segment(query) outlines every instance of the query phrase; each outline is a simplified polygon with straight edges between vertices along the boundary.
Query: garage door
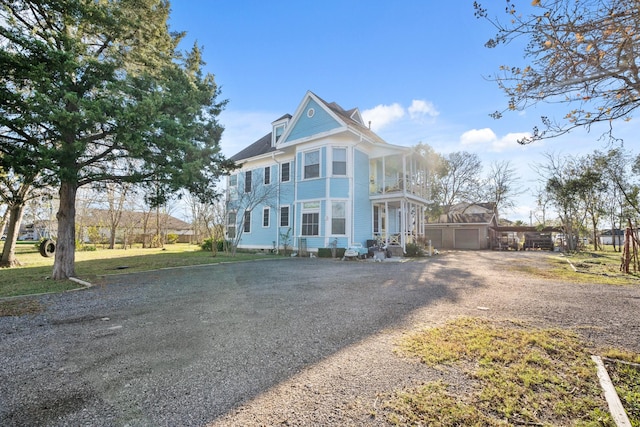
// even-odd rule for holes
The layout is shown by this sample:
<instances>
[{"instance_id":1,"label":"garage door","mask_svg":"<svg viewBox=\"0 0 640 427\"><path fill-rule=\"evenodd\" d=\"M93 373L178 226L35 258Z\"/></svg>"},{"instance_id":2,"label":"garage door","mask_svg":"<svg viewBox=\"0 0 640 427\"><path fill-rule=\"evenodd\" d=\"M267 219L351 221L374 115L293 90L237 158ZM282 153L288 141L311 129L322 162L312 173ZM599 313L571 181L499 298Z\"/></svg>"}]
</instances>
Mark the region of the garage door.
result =
<instances>
[{"instance_id":1,"label":"garage door","mask_svg":"<svg viewBox=\"0 0 640 427\"><path fill-rule=\"evenodd\" d=\"M440 229L427 229L425 234L426 236L427 241L431 239L432 245L432 247L436 249L441 249L443 248L442 243L442 230Z\"/></svg>"},{"instance_id":2,"label":"garage door","mask_svg":"<svg viewBox=\"0 0 640 427\"><path fill-rule=\"evenodd\" d=\"M455 249L480 249L479 240L479 229L455 229Z\"/></svg>"}]
</instances>

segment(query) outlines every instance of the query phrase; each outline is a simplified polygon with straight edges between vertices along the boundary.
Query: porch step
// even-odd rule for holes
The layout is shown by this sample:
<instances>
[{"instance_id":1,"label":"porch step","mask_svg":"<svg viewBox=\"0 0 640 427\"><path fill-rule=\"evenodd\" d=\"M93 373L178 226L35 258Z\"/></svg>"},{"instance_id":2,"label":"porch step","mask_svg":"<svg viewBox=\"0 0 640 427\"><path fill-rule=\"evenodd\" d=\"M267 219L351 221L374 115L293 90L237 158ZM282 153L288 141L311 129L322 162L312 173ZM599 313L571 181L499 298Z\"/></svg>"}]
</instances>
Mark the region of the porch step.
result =
<instances>
[{"instance_id":1,"label":"porch step","mask_svg":"<svg viewBox=\"0 0 640 427\"><path fill-rule=\"evenodd\" d=\"M402 247L400 246L391 245L387 247L391 253L392 257L402 257L404 256L404 252Z\"/></svg>"}]
</instances>

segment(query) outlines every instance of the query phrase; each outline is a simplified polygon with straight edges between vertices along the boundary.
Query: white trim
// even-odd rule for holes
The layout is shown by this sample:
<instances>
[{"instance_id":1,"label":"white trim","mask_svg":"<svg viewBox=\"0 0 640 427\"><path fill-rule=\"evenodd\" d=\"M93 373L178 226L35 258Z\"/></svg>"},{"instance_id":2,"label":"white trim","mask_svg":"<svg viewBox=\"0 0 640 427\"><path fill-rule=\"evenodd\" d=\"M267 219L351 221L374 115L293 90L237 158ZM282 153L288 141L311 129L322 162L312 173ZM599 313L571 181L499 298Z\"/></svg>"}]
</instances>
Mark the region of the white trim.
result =
<instances>
[{"instance_id":1,"label":"white trim","mask_svg":"<svg viewBox=\"0 0 640 427\"><path fill-rule=\"evenodd\" d=\"M273 183L272 175L271 171L272 165L268 165L270 166L265 166L263 169L263 184L265 185L269 185ZM266 182L267 175L266 171L268 170L269 172L269 182Z\"/></svg>"},{"instance_id":2,"label":"white trim","mask_svg":"<svg viewBox=\"0 0 640 427\"><path fill-rule=\"evenodd\" d=\"M291 205L287 204L285 205L281 205L279 206L278 215L278 227L285 227L290 228L291 226ZM287 225L282 225L282 218L283 218L282 214L282 210L283 208L287 208Z\"/></svg>"},{"instance_id":3,"label":"white trim","mask_svg":"<svg viewBox=\"0 0 640 427\"><path fill-rule=\"evenodd\" d=\"M331 166L331 174L326 174L332 177L348 177L350 169L349 166L349 153L348 146L337 145L335 146L331 145L330 155L330 159L328 162ZM334 150L338 149L344 150L345 156L345 174L335 174L333 165L334 161Z\"/></svg>"},{"instance_id":4,"label":"white trim","mask_svg":"<svg viewBox=\"0 0 640 427\"><path fill-rule=\"evenodd\" d=\"M292 181L292 160L288 161L287 161L280 163L279 172L279 182L283 183L287 183ZM289 166L288 180L284 181L282 178L282 167L286 164L290 165Z\"/></svg>"},{"instance_id":5,"label":"white trim","mask_svg":"<svg viewBox=\"0 0 640 427\"><path fill-rule=\"evenodd\" d=\"M242 219L241 225L243 229L243 234L251 234L252 227L252 223L251 225L253 215L252 214L252 210L244 210L243 214ZM249 222L248 220L249 227L249 231L245 231L245 223L246 219L245 218L248 213L249 217Z\"/></svg>"},{"instance_id":6,"label":"white trim","mask_svg":"<svg viewBox=\"0 0 640 427\"><path fill-rule=\"evenodd\" d=\"M297 143L312 139L321 138L328 134L335 133L344 132L348 127L347 123L334 113L331 109L327 107L323 101L310 91L307 91L298 106L290 121L285 132L278 141L284 141L288 139L291 132L295 127L300 118L305 111L313 107L309 107L309 100L312 100L336 121L341 126L331 131L313 135L309 137L301 138L296 140L288 141L286 145L293 145L294 142Z\"/></svg>"},{"instance_id":7,"label":"white trim","mask_svg":"<svg viewBox=\"0 0 640 427\"><path fill-rule=\"evenodd\" d=\"M349 199L332 199L327 202L328 206L327 210L331 209L328 213L329 221L329 228L327 236L334 237L345 237L350 235L349 231L350 227L349 220L349 212L350 208L349 203ZM333 203L342 203L344 206L344 233L340 234L333 233Z\"/></svg>"},{"instance_id":8,"label":"white trim","mask_svg":"<svg viewBox=\"0 0 640 427\"><path fill-rule=\"evenodd\" d=\"M271 222L271 209L269 206L265 206L262 210L262 216L261 220L262 224L262 228L270 228ZM265 212L266 211L268 212L267 225L264 224Z\"/></svg>"},{"instance_id":9,"label":"white trim","mask_svg":"<svg viewBox=\"0 0 640 427\"><path fill-rule=\"evenodd\" d=\"M302 157L302 164L301 177L303 181L317 179L322 178L322 169L323 165L322 160L322 151L321 146L317 148L309 149L310 150L301 151ZM318 175L313 177L306 177L306 155L313 152L318 152Z\"/></svg>"}]
</instances>

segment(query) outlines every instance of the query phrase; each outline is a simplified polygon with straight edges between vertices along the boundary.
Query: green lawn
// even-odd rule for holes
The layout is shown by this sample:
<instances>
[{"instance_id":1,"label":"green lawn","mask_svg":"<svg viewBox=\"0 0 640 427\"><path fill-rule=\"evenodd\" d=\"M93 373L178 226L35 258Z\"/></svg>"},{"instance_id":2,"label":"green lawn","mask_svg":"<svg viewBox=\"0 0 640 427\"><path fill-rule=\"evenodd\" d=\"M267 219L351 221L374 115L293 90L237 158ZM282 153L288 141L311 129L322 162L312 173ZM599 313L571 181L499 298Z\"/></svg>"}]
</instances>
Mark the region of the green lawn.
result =
<instances>
[{"instance_id":1,"label":"green lawn","mask_svg":"<svg viewBox=\"0 0 640 427\"><path fill-rule=\"evenodd\" d=\"M162 268L230 262L265 258L274 255L239 253L232 257L220 252L214 258L210 252L202 251L199 246L186 244L171 244L162 248L102 249L98 249L94 251L76 251L76 271L78 278L95 284L99 283L101 276L125 272L148 271ZM0 298L5 297L71 290L81 286L71 281L55 281L48 279L52 272L53 258L45 258L40 255L34 243L21 242L17 247L16 251L18 260L22 263L21 267L6 269L0 269Z\"/></svg>"}]
</instances>

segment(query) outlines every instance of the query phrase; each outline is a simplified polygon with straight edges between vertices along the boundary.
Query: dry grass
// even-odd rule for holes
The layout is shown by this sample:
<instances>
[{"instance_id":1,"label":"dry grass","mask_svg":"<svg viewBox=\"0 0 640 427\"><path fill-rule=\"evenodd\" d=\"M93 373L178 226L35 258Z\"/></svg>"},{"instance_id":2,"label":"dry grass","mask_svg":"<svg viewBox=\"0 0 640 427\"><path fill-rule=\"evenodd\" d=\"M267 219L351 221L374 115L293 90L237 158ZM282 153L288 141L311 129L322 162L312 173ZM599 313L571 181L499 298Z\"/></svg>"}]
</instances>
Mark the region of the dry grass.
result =
<instances>
[{"instance_id":1,"label":"dry grass","mask_svg":"<svg viewBox=\"0 0 640 427\"><path fill-rule=\"evenodd\" d=\"M510 269L543 278L582 284L594 283L616 285L635 285L640 284L640 272L626 274L620 271L621 254L610 250L599 252L591 252L587 251L568 254L549 253L547 265L542 266L524 265L512 265Z\"/></svg>"},{"instance_id":2,"label":"dry grass","mask_svg":"<svg viewBox=\"0 0 640 427\"><path fill-rule=\"evenodd\" d=\"M443 371L445 380L428 384L418 389L400 391L388 398L385 408L389 413L388 420L394 425L440 425L491 426L514 425L613 425L600 389L595 367L585 346L575 334L557 329L538 329L519 322L498 322L473 318L461 318L438 328L428 329L408 336L401 344L401 352L419 358L422 362ZM466 377L467 386L446 382L447 370L456 372L455 378Z\"/></svg>"}]
</instances>

